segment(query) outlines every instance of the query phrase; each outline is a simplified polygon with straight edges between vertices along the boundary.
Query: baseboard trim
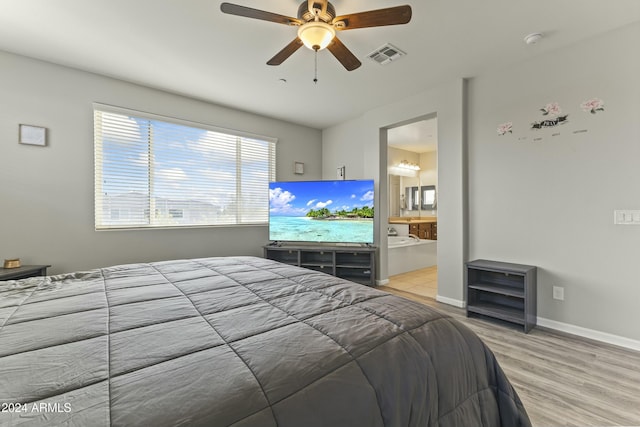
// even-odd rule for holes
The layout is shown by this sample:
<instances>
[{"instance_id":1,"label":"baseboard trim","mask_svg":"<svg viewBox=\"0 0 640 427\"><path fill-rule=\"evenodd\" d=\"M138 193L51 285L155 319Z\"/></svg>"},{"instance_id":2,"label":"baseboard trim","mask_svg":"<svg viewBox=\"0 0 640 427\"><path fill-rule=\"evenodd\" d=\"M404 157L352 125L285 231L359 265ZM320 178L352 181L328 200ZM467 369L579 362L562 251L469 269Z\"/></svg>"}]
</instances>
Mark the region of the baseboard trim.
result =
<instances>
[{"instance_id":1,"label":"baseboard trim","mask_svg":"<svg viewBox=\"0 0 640 427\"><path fill-rule=\"evenodd\" d=\"M629 349L636 351L640 351L640 341L608 333L590 329L541 317L537 317L537 326L559 331L613 345ZM464 301L437 295L436 301L460 308L466 308L466 301Z\"/></svg>"},{"instance_id":2,"label":"baseboard trim","mask_svg":"<svg viewBox=\"0 0 640 427\"><path fill-rule=\"evenodd\" d=\"M388 285L389 281L389 279L383 279L381 280L376 280L376 286L384 286Z\"/></svg>"},{"instance_id":3,"label":"baseboard trim","mask_svg":"<svg viewBox=\"0 0 640 427\"><path fill-rule=\"evenodd\" d=\"M578 326L544 318L537 317L537 325L543 327L568 333L579 336L614 345L638 351L640 351L640 341L595 330L585 328Z\"/></svg>"},{"instance_id":4,"label":"baseboard trim","mask_svg":"<svg viewBox=\"0 0 640 427\"><path fill-rule=\"evenodd\" d=\"M436 301L439 302L457 307L461 308L465 308L466 306L466 302L464 301L454 299L442 296L441 295L437 295L436 297Z\"/></svg>"}]
</instances>

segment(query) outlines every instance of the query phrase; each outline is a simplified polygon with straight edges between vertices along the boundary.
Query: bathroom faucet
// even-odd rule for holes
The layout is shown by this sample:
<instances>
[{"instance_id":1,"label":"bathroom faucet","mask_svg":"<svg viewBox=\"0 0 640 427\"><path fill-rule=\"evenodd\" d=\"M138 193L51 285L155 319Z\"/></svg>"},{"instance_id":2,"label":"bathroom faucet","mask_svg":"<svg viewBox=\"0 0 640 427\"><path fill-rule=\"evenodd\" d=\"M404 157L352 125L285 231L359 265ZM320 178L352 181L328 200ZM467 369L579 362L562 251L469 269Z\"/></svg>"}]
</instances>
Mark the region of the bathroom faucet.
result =
<instances>
[{"instance_id":1,"label":"bathroom faucet","mask_svg":"<svg viewBox=\"0 0 640 427\"><path fill-rule=\"evenodd\" d=\"M390 226L388 228L388 236L397 236L397 230L394 228Z\"/></svg>"}]
</instances>

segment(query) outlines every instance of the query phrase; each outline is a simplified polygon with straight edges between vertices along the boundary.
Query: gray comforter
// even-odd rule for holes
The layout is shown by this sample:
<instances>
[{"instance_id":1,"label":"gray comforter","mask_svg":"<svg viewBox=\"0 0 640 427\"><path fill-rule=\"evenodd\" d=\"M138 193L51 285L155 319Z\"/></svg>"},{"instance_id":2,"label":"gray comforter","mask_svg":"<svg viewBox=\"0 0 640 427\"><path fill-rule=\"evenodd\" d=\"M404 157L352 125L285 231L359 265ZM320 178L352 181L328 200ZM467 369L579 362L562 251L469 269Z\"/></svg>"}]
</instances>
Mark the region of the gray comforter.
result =
<instances>
[{"instance_id":1,"label":"gray comforter","mask_svg":"<svg viewBox=\"0 0 640 427\"><path fill-rule=\"evenodd\" d=\"M490 351L473 332L451 318L424 305L327 275L255 257L228 257L124 265L73 274L0 283L0 426L233 426L237 427L388 426L530 426L521 402Z\"/></svg>"}]
</instances>

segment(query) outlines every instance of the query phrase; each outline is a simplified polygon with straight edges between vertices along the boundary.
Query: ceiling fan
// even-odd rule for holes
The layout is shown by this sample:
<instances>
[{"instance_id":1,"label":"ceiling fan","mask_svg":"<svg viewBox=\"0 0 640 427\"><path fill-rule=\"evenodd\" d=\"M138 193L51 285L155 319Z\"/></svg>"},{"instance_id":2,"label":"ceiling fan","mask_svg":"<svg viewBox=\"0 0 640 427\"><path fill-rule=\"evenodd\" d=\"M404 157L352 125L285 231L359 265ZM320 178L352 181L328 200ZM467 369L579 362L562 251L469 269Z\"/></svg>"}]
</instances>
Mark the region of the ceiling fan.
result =
<instances>
[{"instance_id":1,"label":"ceiling fan","mask_svg":"<svg viewBox=\"0 0 640 427\"><path fill-rule=\"evenodd\" d=\"M291 17L225 2L221 3L221 11L228 14L263 20L298 27L298 33L296 38L266 63L270 65L279 65L283 62L303 45L317 52L326 47L349 72L356 69L362 64L345 45L336 37L336 31L341 31L362 28L404 24L410 21L412 14L411 6L406 5L337 16L333 5L327 0L305 0L300 4L296 18Z\"/></svg>"}]
</instances>

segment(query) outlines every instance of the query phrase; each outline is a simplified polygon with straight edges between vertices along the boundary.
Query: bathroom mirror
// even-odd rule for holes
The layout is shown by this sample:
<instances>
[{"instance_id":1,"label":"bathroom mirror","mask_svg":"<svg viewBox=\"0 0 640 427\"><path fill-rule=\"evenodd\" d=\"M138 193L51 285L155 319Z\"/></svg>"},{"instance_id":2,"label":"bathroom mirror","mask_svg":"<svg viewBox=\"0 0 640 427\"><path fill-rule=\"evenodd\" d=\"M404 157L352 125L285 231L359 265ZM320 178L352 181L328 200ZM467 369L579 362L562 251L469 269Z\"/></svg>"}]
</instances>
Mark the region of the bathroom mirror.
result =
<instances>
[{"instance_id":1,"label":"bathroom mirror","mask_svg":"<svg viewBox=\"0 0 640 427\"><path fill-rule=\"evenodd\" d=\"M404 202L405 204L405 196L401 192L401 183L400 176L394 175L389 175L389 216L393 217L397 217L401 216L401 210L405 209Z\"/></svg>"},{"instance_id":2,"label":"bathroom mirror","mask_svg":"<svg viewBox=\"0 0 640 427\"><path fill-rule=\"evenodd\" d=\"M419 206L420 194L419 187L414 186L412 187L406 187L405 191L407 208L411 210L418 210Z\"/></svg>"},{"instance_id":3,"label":"bathroom mirror","mask_svg":"<svg viewBox=\"0 0 640 427\"><path fill-rule=\"evenodd\" d=\"M429 185L425 186L421 186L420 190L421 196L421 209L426 210L434 210L436 207L436 190L434 185Z\"/></svg>"}]
</instances>

